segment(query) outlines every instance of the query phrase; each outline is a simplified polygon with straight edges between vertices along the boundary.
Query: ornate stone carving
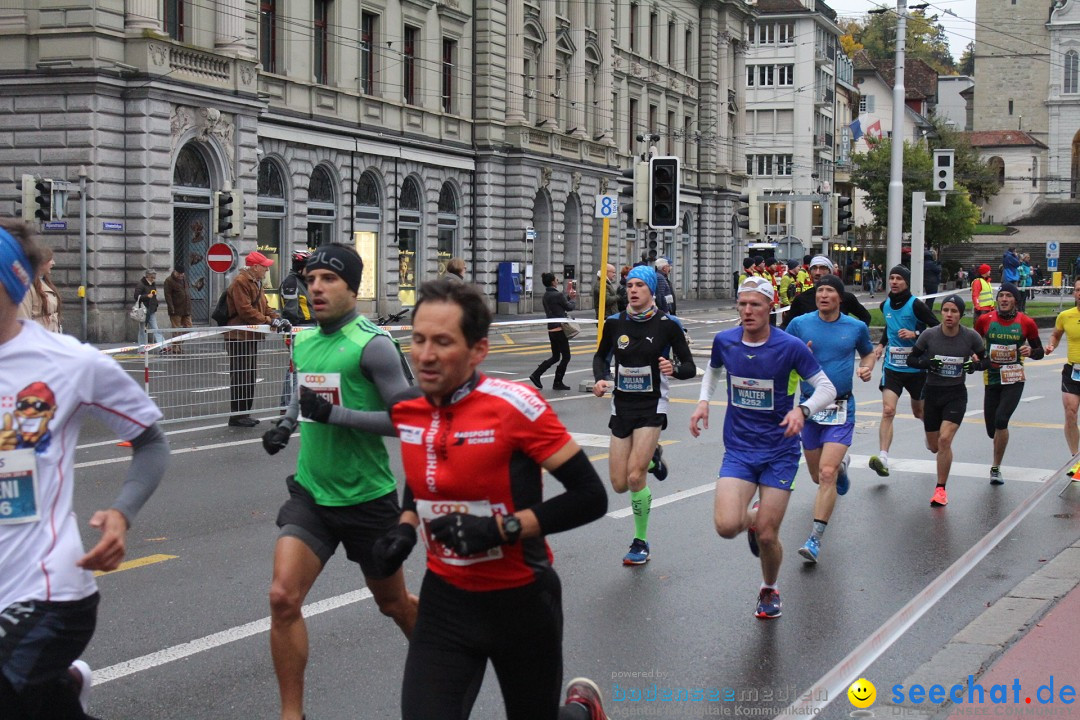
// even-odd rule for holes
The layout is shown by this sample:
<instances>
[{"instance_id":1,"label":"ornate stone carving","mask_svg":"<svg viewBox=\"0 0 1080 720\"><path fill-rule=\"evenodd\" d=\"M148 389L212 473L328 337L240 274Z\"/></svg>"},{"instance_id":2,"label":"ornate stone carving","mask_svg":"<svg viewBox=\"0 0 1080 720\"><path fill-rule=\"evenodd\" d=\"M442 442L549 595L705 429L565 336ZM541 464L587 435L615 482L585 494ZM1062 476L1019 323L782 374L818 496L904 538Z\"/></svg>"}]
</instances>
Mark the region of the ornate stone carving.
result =
<instances>
[{"instance_id":1,"label":"ornate stone carving","mask_svg":"<svg viewBox=\"0 0 1080 720\"><path fill-rule=\"evenodd\" d=\"M552 175L552 168L544 166L540 170L540 188L547 188L550 183Z\"/></svg>"},{"instance_id":2,"label":"ornate stone carving","mask_svg":"<svg viewBox=\"0 0 1080 720\"><path fill-rule=\"evenodd\" d=\"M607 194L608 189L609 185L609 181L607 177L601 177L599 180L599 193L597 194L603 195Z\"/></svg>"},{"instance_id":3,"label":"ornate stone carving","mask_svg":"<svg viewBox=\"0 0 1080 720\"><path fill-rule=\"evenodd\" d=\"M168 50L166 46L159 45L150 43L147 47L154 65L161 66L165 65L168 55Z\"/></svg>"},{"instance_id":4,"label":"ornate stone carving","mask_svg":"<svg viewBox=\"0 0 1080 720\"><path fill-rule=\"evenodd\" d=\"M254 65L244 63L240 65L241 80L244 85L250 85L254 79L255 73L255 69Z\"/></svg>"},{"instance_id":5,"label":"ornate stone carving","mask_svg":"<svg viewBox=\"0 0 1080 720\"><path fill-rule=\"evenodd\" d=\"M571 172L571 183L572 191L576 193L580 191L580 187L582 178L582 174L578 171Z\"/></svg>"},{"instance_id":6,"label":"ornate stone carving","mask_svg":"<svg viewBox=\"0 0 1080 720\"><path fill-rule=\"evenodd\" d=\"M228 116L223 114L215 108L193 108L185 106L175 106L170 122L172 147L174 151L180 138L191 128L196 128L196 133L193 139L200 142L209 142L211 137L216 138L227 156L229 165L233 165L235 150L235 127Z\"/></svg>"}]
</instances>

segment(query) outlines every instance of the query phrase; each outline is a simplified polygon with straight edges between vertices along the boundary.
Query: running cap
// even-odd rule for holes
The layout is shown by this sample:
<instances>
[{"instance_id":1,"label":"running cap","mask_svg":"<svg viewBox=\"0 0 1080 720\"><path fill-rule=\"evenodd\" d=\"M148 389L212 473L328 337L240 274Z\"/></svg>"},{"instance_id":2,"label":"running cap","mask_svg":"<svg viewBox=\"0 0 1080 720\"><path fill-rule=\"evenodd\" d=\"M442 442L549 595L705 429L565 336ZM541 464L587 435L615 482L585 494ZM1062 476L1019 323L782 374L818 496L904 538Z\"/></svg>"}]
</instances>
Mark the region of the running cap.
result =
<instances>
[{"instance_id":1,"label":"running cap","mask_svg":"<svg viewBox=\"0 0 1080 720\"><path fill-rule=\"evenodd\" d=\"M770 303L775 299L773 284L765 278L756 277L749 277L741 283L738 289L738 295L747 292L757 292L768 298Z\"/></svg>"}]
</instances>

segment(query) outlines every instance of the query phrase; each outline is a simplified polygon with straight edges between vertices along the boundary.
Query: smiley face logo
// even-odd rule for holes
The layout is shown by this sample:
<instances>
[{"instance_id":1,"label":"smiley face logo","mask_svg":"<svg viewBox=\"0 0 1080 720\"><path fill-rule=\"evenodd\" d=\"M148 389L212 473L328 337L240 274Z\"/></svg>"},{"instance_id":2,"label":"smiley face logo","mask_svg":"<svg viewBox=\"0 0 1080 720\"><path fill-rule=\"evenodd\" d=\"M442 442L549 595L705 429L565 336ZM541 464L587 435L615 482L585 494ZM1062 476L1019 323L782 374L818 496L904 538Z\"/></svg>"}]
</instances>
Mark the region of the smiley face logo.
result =
<instances>
[{"instance_id":1,"label":"smiley face logo","mask_svg":"<svg viewBox=\"0 0 1080 720\"><path fill-rule=\"evenodd\" d=\"M871 682L864 678L860 678L850 686L847 693L849 700L854 707L862 709L870 707L874 702L876 698L876 688Z\"/></svg>"}]
</instances>

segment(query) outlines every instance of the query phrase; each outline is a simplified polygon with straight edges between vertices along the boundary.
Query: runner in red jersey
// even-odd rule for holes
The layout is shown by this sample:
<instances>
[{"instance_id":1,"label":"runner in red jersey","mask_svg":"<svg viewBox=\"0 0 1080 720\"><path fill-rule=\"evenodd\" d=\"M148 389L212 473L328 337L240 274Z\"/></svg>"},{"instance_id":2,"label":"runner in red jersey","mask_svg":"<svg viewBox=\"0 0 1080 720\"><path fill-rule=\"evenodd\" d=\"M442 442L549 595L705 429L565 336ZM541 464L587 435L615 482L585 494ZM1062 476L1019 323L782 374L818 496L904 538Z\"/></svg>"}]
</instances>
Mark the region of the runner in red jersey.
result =
<instances>
[{"instance_id":1,"label":"runner in red jersey","mask_svg":"<svg viewBox=\"0 0 1080 720\"><path fill-rule=\"evenodd\" d=\"M403 684L402 713L406 720L464 719L469 716L490 659L498 676L509 720L604 719L597 685L582 677L569 683L565 705L558 707L562 674L562 627L561 588L544 535L575 528L601 517L607 509L607 494L591 463L539 393L521 384L486 377L477 370L487 354L490 313L475 287L442 279L422 285L413 314L411 357L423 397L398 401L389 414L400 440L407 485L400 525L375 544L374 555L389 569L399 567L416 543L418 524L427 550L427 572L422 585L417 622L410 643ZM542 468L566 487L565 493L543 501Z\"/></svg>"}]
</instances>

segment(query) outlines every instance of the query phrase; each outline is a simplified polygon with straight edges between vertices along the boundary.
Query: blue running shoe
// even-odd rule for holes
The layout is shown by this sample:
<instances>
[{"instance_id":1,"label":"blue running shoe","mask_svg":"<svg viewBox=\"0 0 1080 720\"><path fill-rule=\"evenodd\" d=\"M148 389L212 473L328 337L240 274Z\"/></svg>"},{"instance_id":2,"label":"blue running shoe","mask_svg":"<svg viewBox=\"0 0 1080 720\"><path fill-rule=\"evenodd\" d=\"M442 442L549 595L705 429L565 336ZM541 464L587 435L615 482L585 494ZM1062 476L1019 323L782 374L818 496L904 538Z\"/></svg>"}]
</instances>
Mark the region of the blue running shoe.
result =
<instances>
[{"instance_id":1,"label":"blue running shoe","mask_svg":"<svg viewBox=\"0 0 1080 720\"><path fill-rule=\"evenodd\" d=\"M841 496L846 495L850 487L850 480L847 471L849 460L849 456L845 455L843 460L838 469L836 484L837 494Z\"/></svg>"},{"instance_id":2,"label":"blue running shoe","mask_svg":"<svg viewBox=\"0 0 1080 720\"><path fill-rule=\"evenodd\" d=\"M663 449L658 443L654 451L650 465L649 471L652 472L659 482L666 479L668 475L668 468L662 459Z\"/></svg>"},{"instance_id":3,"label":"blue running shoe","mask_svg":"<svg viewBox=\"0 0 1080 720\"><path fill-rule=\"evenodd\" d=\"M808 562L816 564L820 548L820 540L814 536L810 536L802 547L798 550L798 554Z\"/></svg>"},{"instance_id":4,"label":"blue running shoe","mask_svg":"<svg viewBox=\"0 0 1080 720\"><path fill-rule=\"evenodd\" d=\"M762 588L760 591L755 616L760 619L772 619L779 618L782 613L782 604L779 593L776 589Z\"/></svg>"},{"instance_id":5,"label":"blue running shoe","mask_svg":"<svg viewBox=\"0 0 1080 720\"><path fill-rule=\"evenodd\" d=\"M634 538L628 552L623 559L623 565L643 565L648 561L650 553L649 543L638 538Z\"/></svg>"},{"instance_id":6,"label":"blue running shoe","mask_svg":"<svg viewBox=\"0 0 1080 720\"><path fill-rule=\"evenodd\" d=\"M749 547L752 554L756 557L760 557L760 552L756 537L756 530L752 524L747 530L747 535ZM755 501L751 509L756 509L760 506L760 501Z\"/></svg>"}]
</instances>

